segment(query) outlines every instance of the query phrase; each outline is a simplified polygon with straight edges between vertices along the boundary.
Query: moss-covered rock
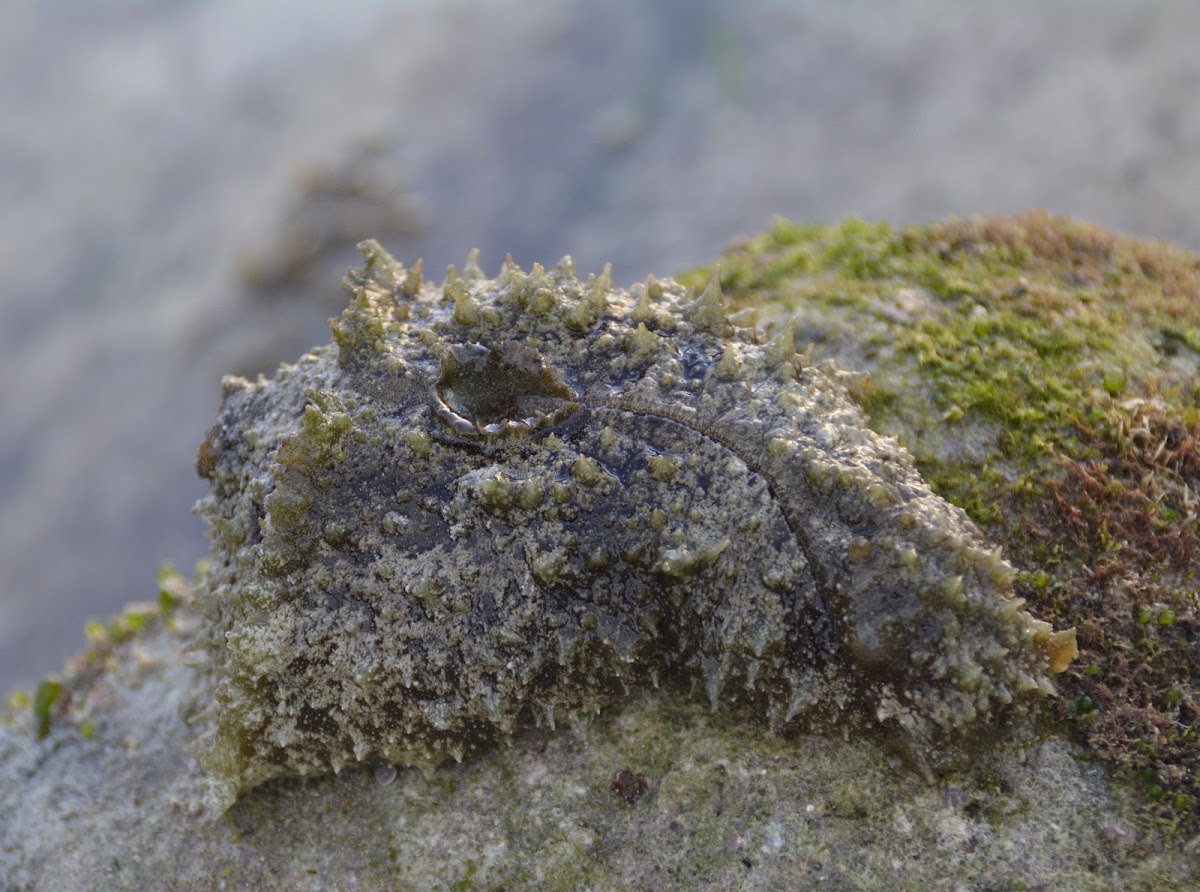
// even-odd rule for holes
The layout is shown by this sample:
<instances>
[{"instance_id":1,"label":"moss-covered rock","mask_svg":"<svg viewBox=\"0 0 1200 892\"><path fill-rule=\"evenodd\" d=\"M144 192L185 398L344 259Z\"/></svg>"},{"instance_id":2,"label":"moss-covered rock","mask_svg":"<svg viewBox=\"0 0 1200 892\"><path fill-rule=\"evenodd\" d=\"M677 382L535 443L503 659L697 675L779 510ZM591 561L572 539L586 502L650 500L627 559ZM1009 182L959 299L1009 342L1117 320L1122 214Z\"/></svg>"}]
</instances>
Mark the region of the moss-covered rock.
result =
<instances>
[{"instance_id":1,"label":"moss-covered rock","mask_svg":"<svg viewBox=\"0 0 1200 892\"><path fill-rule=\"evenodd\" d=\"M859 373L854 391L875 430L898 437L936 491L968 512L1021 568L1016 587L1036 615L1079 630L1080 657L1067 672L1057 713L1093 755L1136 775L1170 821L1185 816L1193 826L1200 794L1200 747L1195 728L1200 711L1197 599L1197 489L1200 484L1200 258L1166 244L1134 240L1074 222L1033 213L1023 218L953 221L910 230L853 221L831 229L778 223L768 233L733 249L721 260L721 279L732 299L777 328L794 325L798 347ZM702 269L685 277L698 284L708 273Z\"/></svg>"},{"instance_id":2,"label":"moss-covered rock","mask_svg":"<svg viewBox=\"0 0 1200 892\"><path fill-rule=\"evenodd\" d=\"M949 888L1188 889L1200 881L1200 846L1193 835L1195 634L1193 515L1197 261L1185 253L1038 216L900 230L855 223L832 229L781 226L723 258L721 279L739 327L758 315L765 338L861 372L851 383L873 426L909 447L925 477L1006 547L1019 571L1015 584L1034 614L1079 629L1082 651L1035 737L1000 745L933 783L910 770L875 738L779 734L740 711L651 692L609 709L583 733L529 728L456 764L420 771L378 766L315 779L275 779L249 792L218 820L202 820L203 782L188 753L196 732L185 720L213 696L208 679L190 668L185 650L202 618L181 578L164 576L158 605L140 606L110 626L90 626L92 647L33 700L16 700L0 730L0 876L10 888L194 888L607 889ZM530 493L493 483L480 497L513 512L557 504L553 487ZM343 449L333 405L318 408L333 421L311 438ZM216 530L230 548L253 532L235 526ZM318 450L292 458L318 464L334 454ZM219 455L201 455L201 466L214 473ZM280 504L282 523L304 512ZM565 464L563 486L583 485ZM689 472L659 464L664 479Z\"/></svg>"}]
</instances>

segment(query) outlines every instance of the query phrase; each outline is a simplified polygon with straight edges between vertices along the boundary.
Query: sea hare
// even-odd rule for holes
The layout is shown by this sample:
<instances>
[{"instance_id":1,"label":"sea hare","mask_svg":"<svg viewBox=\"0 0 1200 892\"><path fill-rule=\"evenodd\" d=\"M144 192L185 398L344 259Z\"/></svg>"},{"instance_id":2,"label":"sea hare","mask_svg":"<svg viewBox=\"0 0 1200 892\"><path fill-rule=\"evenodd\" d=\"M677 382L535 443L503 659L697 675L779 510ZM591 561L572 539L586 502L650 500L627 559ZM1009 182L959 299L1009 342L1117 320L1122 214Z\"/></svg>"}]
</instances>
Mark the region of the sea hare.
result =
<instances>
[{"instance_id":1,"label":"sea hare","mask_svg":"<svg viewBox=\"0 0 1200 892\"><path fill-rule=\"evenodd\" d=\"M364 268L346 279L352 304L332 325L334 342L282 367L272 380L226 379L220 417L199 449L198 471L212 486L199 509L210 524L213 559L202 594L207 623L200 637L216 687L199 745L218 813L244 792L273 777L325 774L362 762L431 767L506 738L528 726L580 725L637 689L661 686L752 716L770 728L876 729L933 749L973 736L1021 710L1075 654L1074 636L1033 618L1011 594L1014 571L961 511L933 494L897 443L872 432L834 375L805 364L789 327L766 334L727 314L717 278L697 297L668 279L617 290L608 272L579 281L570 260L524 273L509 261L493 280L473 260L437 287L366 241Z\"/></svg>"}]
</instances>

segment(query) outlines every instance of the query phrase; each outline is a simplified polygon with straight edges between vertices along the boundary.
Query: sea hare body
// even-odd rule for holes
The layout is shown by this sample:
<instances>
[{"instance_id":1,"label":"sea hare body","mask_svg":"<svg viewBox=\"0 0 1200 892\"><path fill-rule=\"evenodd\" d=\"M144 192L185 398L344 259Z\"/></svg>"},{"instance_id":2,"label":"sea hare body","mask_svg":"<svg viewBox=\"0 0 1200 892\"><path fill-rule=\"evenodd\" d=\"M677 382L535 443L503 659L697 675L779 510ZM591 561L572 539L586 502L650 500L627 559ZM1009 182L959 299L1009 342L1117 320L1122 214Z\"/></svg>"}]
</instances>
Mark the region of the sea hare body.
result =
<instances>
[{"instance_id":1,"label":"sea hare body","mask_svg":"<svg viewBox=\"0 0 1200 892\"><path fill-rule=\"evenodd\" d=\"M201 447L197 468L212 486L200 509L210 523L214 557L203 594L208 622L202 637L218 687L200 747L219 811L251 787L274 777L327 773L363 761L430 767L534 725L580 724L633 690L658 684L758 714L770 727L880 728L932 747L970 734L1043 692L1074 654L1074 638L1032 618L1011 595L1013 571L961 511L931 493L900 446L871 432L839 384L797 357L790 328L768 336L727 319L716 280L698 297L667 281L614 290L607 274L580 282L569 261L525 274L509 262L494 281L471 264L435 288L368 241L365 268L347 279L352 304L333 325L334 341L258 383L228 378L220 418Z\"/></svg>"}]
</instances>

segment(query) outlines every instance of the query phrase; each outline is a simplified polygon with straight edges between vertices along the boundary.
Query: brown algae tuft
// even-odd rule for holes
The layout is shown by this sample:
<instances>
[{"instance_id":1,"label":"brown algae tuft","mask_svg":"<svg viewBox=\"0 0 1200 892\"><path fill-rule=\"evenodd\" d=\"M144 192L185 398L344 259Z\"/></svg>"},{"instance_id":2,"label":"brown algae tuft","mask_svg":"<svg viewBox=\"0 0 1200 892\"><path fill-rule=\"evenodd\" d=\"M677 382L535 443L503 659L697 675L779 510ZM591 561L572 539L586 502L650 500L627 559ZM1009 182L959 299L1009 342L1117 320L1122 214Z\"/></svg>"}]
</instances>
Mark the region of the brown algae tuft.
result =
<instances>
[{"instance_id":1,"label":"brown algae tuft","mask_svg":"<svg viewBox=\"0 0 1200 892\"><path fill-rule=\"evenodd\" d=\"M535 725L579 727L638 687L665 685L720 707L751 711L772 727L883 731L929 762L1018 714L1075 655L1074 629L1059 633L1031 616L1012 592L1015 571L961 510L932 494L896 441L871 432L835 375L806 365L787 336L741 327L728 315L716 275L698 295L667 278L617 290L608 273L580 282L570 261L526 273L508 261L495 280L451 273L444 286L433 286L366 241L365 268L347 277L351 306L332 324L334 341L256 383L229 377L220 416L201 447L198 468L212 489L198 508L210 524L213 560L201 593L207 621L200 637L218 685L199 746L218 813L242 793L274 777L319 775L362 763L433 767Z\"/></svg>"}]
</instances>

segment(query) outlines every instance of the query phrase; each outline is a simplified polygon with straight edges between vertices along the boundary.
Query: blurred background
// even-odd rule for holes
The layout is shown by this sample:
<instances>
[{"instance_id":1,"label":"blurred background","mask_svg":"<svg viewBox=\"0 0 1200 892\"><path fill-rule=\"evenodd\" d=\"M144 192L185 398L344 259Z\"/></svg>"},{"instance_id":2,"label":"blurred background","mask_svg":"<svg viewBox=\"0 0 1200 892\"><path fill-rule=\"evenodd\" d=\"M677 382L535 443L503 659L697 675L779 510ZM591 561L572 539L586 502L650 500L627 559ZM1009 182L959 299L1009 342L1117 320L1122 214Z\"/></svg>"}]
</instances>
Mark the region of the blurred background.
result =
<instances>
[{"instance_id":1,"label":"blurred background","mask_svg":"<svg viewBox=\"0 0 1200 892\"><path fill-rule=\"evenodd\" d=\"M329 338L325 322L344 302L337 283L358 239L375 236L405 262L421 256L433 277L477 246L489 272L510 252L523 266L572 253L583 273L610 261L620 285L712 260L726 244L765 227L774 215L827 223L852 215L901 223L1042 207L1120 230L1200 248L1200 4L1179 0L740 0L354 0L6 0L0 10L0 691L29 684L81 646L84 620L109 616L126 601L154 598L154 569L167 560L186 570L207 551L202 526L189 510L203 490L193 467L196 446L216 413L222 373L258 374Z\"/></svg>"}]
</instances>

